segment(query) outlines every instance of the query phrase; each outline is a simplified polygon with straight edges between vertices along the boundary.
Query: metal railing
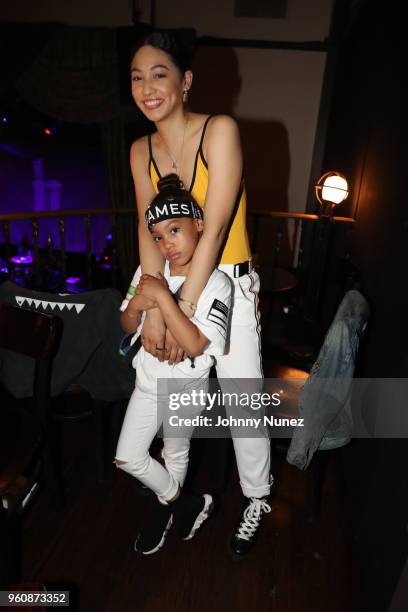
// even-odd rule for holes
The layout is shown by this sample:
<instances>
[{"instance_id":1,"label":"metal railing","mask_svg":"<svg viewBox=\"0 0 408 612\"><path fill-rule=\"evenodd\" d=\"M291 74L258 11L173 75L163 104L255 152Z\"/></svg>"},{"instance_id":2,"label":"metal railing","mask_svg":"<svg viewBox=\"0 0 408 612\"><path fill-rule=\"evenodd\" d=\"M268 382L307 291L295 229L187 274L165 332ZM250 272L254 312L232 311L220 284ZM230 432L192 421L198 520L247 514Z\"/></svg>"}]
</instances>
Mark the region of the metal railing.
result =
<instances>
[{"instance_id":1,"label":"metal railing","mask_svg":"<svg viewBox=\"0 0 408 612\"><path fill-rule=\"evenodd\" d=\"M59 259L61 267L61 276L65 280L67 276L66 224L66 218L78 217L83 219L85 251L86 260L85 273L87 287L92 288L92 261L93 257L91 245L92 219L99 216L107 216L111 218L111 230L113 241L117 242L117 219L121 216L129 216L134 217L136 222L136 209L124 208L122 209L80 209L57 211L0 214L0 225L2 229L4 257L8 271L8 276L11 276L13 251L16 247L10 241L10 224L17 221L28 221L31 225L31 233L33 253L33 266L38 279L40 272L40 252L41 248L39 234L39 224L42 219L58 219L59 252ZM113 261L113 273L115 278L117 261Z\"/></svg>"},{"instance_id":2,"label":"metal railing","mask_svg":"<svg viewBox=\"0 0 408 612\"><path fill-rule=\"evenodd\" d=\"M248 227L251 249L255 256L265 260L263 253L267 253L266 264L274 267L282 265L282 254L286 259L285 266L296 270L302 266L304 252L301 239L305 224L312 224L317 229L314 249L320 250L319 257L324 258L322 250L324 244L323 235L327 233L327 228L333 224L354 224L354 219L346 217L323 218L313 214L286 212L278 212L267 210L248 211ZM38 279L40 272L40 252L42 248L40 244L39 227L42 219L58 219L59 247L58 251L62 277L65 281L67 275L66 220L75 216L83 219L86 265L84 270L87 289L92 287L93 254L91 247L91 233L93 220L101 215L110 217L110 221L113 244L118 244L118 219L131 216L136 233L137 209L129 208L111 209L80 209L60 211L39 212L0 214L0 225L3 235L2 248L9 278L12 270L12 259L16 246L10 242L10 224L17 221L28 221L31 226L33 260L32 265ZM118 261L116 251L114 251L112 265L113 286L115 286ZM322 276L316 269L312 275L314 282L321 282ZM137 252L134 259L138 261Z\"/></svg>"}]
</instances>

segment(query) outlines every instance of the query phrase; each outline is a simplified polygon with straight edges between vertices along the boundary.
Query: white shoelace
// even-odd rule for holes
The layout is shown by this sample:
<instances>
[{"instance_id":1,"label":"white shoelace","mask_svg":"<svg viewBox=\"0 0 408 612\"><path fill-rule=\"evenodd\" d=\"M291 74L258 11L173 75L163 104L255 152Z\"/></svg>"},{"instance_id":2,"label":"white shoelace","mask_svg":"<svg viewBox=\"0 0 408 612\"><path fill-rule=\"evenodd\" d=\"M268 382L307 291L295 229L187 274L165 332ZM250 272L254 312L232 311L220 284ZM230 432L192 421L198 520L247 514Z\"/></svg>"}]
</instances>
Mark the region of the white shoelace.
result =
<instances>
[{"instance_id":1,"label":"white shoelace","mask_svg":"<svg viewBox=\"0 0 408 612\"><path fill-rule=\"evenodd\" d=\"M251 502L244 511L243 519L237 532L237 537L249 541L253 536L259 526L262 515L262 513L269 513L272 509L265 500L257 498L250 498Z\"/></svg>"}]
</instances>

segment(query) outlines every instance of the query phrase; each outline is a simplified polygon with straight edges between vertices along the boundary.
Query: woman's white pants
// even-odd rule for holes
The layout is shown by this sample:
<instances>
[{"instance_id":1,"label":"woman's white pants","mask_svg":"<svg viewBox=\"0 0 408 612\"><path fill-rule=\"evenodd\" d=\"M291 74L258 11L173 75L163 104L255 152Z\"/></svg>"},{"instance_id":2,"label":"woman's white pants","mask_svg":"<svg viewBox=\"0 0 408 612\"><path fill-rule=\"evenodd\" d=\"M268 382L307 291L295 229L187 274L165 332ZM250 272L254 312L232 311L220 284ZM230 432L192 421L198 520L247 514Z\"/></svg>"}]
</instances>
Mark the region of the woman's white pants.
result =
<instances>
[{"instance_id":1,"label":"woman's white pants","mask_svg":"<svg viewBox=\"0 0 408 612\"><path fill-rule=\"evenodd\" d=\"M261 354L260 325L258 307L259 277L256 271L238 278L233 278L234 290L229 351L226 355L217 358L216 372L223 392L223 380L228 378L224 385L229 387L225 391L231 391L231 385L236 385L237 391L246 392L250 389L258 392L262 386L263 376ZM256 437L248 438L233 436L233 442L242 491L246 497L262 497L269 494L272 480L270 473L270 438L266 435L262 437ZM228 416L234 416L234 408L224 405ZM245 379L257 379L251 382ZM220 265L221 271L224 266Z\"/></svg>"}]
</instances>

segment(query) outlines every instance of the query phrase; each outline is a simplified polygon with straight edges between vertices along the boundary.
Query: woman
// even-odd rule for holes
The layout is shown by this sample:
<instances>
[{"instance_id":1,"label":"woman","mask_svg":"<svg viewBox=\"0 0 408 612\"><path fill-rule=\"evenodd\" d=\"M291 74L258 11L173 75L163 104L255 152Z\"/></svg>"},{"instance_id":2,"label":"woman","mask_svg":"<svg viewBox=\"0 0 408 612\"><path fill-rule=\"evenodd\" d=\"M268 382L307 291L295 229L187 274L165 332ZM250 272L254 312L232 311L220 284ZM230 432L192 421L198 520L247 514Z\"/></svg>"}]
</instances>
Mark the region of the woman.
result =
<instances>
[{"instance_id":1,"label":"woman","mask_svg":"<svg viewBox=\"0 0 408 612\"><path fill-rule=\"evenodd\" d=\"M217 376L221 379L253 379L259 387L262 375L257 297L259 278L251 266L249 244L245 225L246 197L242 179L242 154L238 129L234 120L227 116L208 116L187 111L185 104L192 84L191 55L177 38L169 32L154 32L141 41L134 53L131 63L132 94L136 104L146 117L155 124L157 131L151 136L140 138L131 147L130 159L136 194L139 220L138 230L140 260L143 273L154 275L163 271L164 260L160 255L144 222L145 210L157 191L157 183L161 176L176 172L204 211L204 231L193 257L191 267L181 292L179 306L187 316L192 317L198 299L215 265L219 262L219 268L232 278L234 286L234 298L228 354L217 359ZM244 499L242 517L230 543L230 552L235 557L241 557L251 550L263 513L271 511L265 499L270 491L270 445L267 437L257 438L234 437L234 446ZM153 309L148 311L141 335L144 348L161 361L167 358L170 364L180 361L184 353L164 325L160 312Z\"/></svg>"}]
</instances>

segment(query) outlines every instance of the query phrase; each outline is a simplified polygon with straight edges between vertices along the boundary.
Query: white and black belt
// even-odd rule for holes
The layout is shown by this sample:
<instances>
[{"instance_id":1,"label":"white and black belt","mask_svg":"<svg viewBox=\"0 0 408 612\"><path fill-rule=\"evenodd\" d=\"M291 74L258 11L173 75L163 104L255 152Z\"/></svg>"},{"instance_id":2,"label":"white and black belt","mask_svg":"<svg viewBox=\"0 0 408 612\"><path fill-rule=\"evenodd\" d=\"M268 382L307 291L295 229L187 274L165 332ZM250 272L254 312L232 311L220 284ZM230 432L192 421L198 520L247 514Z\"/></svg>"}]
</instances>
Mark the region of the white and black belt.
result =
<instances>
[{"instance_id":1,"label":"white and black belt","mask_svg":"<svg viewBox=\"0 0 408 612\"><path fill-rule=\"evenodd\" d=\"M238 278L245 275L250 273L253 268L252 263L249 259L247 261L235 264L221 264L218 266L220 270L224 272L231 277Z\"/></svg>"}]
</instances>

